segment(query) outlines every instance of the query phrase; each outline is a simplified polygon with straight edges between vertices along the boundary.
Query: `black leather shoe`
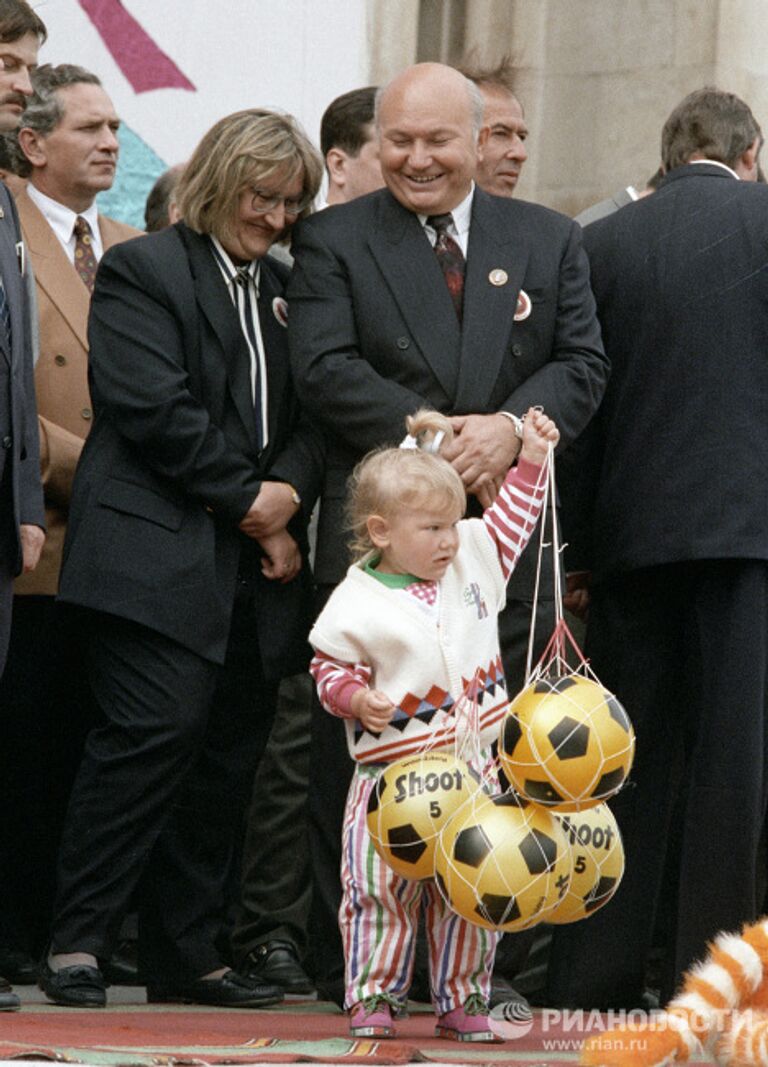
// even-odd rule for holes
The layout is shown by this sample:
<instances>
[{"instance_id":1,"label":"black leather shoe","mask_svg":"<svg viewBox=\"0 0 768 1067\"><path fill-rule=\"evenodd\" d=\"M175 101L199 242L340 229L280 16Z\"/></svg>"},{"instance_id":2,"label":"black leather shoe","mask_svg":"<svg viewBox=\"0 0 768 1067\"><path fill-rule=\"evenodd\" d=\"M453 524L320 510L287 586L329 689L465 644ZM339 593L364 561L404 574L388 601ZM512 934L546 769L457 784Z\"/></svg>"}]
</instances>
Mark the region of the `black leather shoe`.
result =
<instances>
[{"instance_id":1,"label":"black leather shoe","mask_svg":"<svg viewBox=\"0 0 768 1067\"><path fill-rule=\"evenodd\" d=\"M272 985L277 985L285 994L311 994L315 992L315 986L300 964L296 950L290 942L280 941L271 941L260 945L249 954L246 966L246 972L249 978Z\"/></svg>"},{"instance_id":2,"label":"black leather shoe","mask_svg":"<svg viewBox=\"0 0 768 1067\"><path fill-rule=\"evenodd\" d=\"M283 992L281 988L255 980L249 976L244 976L228 969L222 977L211 979L199 979L175 986L147 985L147 1003L197 1003L207 1005L234 1008L259 1008L280 1003L283 999Z\"/></svg>"},{"instance_id":3,"label":"black leather shoe","mask_svg":"<svg viewBox=\"0 0 768 1067\"><path fill-rule=\"evenodd\" d=\"M19 997L13 992L10 983L4 978L0 976L0 1011L11 1011L18 1010L21 1006Z\"/></svg>"},{"instance_id":4,"label":"black leather shoe","mask_svg":"<svg viewBox=\"0 0 768 1067\"><path fill-rule=\"evenodd\" d=\"M38 985L47 997L55 1003L63 1006L89 1008L102 1008L106 1006L106 984L101 972L97 967L82 965L63 967L54 972L45 960L41 967Z\"/></svg>"},{"instance_id":5,"label":"black leather shoe","mask_svg":"<svg viewBox=\"0 0 768 1067\"><path fill-rule=\"evenodd\" d=\"M28 953L22 950L7 950L0 953L0 972L7 981L15 985L36 985L38 980L39 968L37 961Z\"/></svg>"}]
</instances>

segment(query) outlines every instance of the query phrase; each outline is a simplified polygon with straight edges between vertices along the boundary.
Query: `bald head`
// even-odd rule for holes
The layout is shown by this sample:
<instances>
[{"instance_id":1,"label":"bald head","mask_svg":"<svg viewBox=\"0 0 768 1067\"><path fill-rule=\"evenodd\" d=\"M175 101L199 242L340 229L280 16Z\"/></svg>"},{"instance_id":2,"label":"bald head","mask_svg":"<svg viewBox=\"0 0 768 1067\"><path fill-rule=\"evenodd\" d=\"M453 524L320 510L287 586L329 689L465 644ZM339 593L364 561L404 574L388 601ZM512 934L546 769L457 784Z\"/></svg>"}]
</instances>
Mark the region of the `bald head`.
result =
<instances>
[{"instance_id":1,"label":"bald head","mask_svg":"<svg viewBox=\"0 0 768 1067\"><path fill-rule=\"evenodd\" d=\"M436 63L422 63L408 68L385 85L378 95L375 119L380 143L380 161L385 182L392 193L408 210L427 215L451 212L469 194L478 159L477 134L482 123L483 101L478 89L455 69Z\"/></svg>"}]
</instances>

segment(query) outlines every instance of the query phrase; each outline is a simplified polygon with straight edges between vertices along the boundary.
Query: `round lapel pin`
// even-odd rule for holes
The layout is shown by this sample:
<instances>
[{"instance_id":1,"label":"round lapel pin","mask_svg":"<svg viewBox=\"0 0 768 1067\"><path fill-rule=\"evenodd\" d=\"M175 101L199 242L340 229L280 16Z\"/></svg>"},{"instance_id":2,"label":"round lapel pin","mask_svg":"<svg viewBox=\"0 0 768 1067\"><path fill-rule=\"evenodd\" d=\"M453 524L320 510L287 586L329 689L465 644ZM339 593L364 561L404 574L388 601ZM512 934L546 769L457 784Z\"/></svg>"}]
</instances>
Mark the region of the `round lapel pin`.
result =
<instances>
[{"instance_id":1,"label":"round lapel pin","mask_svg":"<svg viewBox=\"0 0 768 1067\"><path fill-rule=\"evenodd\" d=\"M514 317L514 322L519 322L528 318L531 313L532 307L531 299L525 291L521 289L518 295Z\"/></svg>"},{"instance_id":2,"label":"round lapel pin","mask_svg":"<svg viewBox=\"0 0 768 1067\"><path fill-rule=\"evenodd\" d=\"M273 300L272 305L273 312L276 319L283 327L287 327L288 321L288 306L286 300L280 296L276 296Z\"/></svg>"},{"instance_id":3,"label":"round lapel pin","mask_svg":"<svg viewBox=\"0 0 768 1067\"><path fill-rule=\"evenodd\" d=\"M497 287L505 285L508 280L508 275L506 271L500 268L497 268L490 271L488 278L491 284Z\"/></svg>"}]
</instances>

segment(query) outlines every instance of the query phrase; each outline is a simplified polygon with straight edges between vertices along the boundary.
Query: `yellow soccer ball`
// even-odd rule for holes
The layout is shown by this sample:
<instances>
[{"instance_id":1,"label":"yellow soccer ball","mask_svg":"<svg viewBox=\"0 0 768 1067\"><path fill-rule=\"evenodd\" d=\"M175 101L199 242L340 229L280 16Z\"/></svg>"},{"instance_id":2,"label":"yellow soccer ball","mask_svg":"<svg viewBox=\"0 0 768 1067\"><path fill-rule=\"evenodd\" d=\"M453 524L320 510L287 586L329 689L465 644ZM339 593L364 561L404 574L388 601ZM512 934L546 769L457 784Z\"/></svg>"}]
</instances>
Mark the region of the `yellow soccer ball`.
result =
<instances>
[{"instance_id":1,"label":"yellow soccer ball","mask_svg":"<svg viewBox=\"0 0 768 1067\"><path fill-rule=\"evenodd\" d=\"M499 742L499 761L514 789L533 803L559 811L577 811L595 806L616 793L624 783L632 765L635 743L634 732L625 710L614 696L594 680L576 674L568 676L544 677L524 689L512 702L502 723Z\"/></svg>"},{"instance_id":2,"label":"yellow soccer ball","mask_svg":"<svg viewBox=\"0 0 768 1067\"><path fill-rule=\"evenodd\" d=\"M557 819L547 811L519 799L511 793L490 797L474 796L448 822L440 835L435 855L435 876L438 887L450 907L468 921L492 930L507 931L521 930L543 921L566 894L571 872L571 855L567 837Z\"/></svg>"},{"instance_id":3,"label":"yellow soccer ball","mask_svg":"<svg viewBox=\"0 0 768 1067\"><path fill-rule=\"evenodd\" d=\"M413 756L391 764L381 772L370 794L367 812L367 827L377 852L397 874L410 879L432 878L434 871L434 853L437 837L447 820L480 786L479 776L464 762L450 753L438 751Z\"/></svg>"},{"instance_id":4,"label":"yellow soccer ball","mask_svg":"<svg viewBox=\"0 0 768 1067\"><path fill-rule=\"evenodd\" d=\"M564 924L587 918L609 901L619 887L624 871L624 849L619 829L613 814L605 803L584 811L555 815L569 839L573 861L573 874L565 896L547 918L549 923Z\"/></svg>"}]
</instances>

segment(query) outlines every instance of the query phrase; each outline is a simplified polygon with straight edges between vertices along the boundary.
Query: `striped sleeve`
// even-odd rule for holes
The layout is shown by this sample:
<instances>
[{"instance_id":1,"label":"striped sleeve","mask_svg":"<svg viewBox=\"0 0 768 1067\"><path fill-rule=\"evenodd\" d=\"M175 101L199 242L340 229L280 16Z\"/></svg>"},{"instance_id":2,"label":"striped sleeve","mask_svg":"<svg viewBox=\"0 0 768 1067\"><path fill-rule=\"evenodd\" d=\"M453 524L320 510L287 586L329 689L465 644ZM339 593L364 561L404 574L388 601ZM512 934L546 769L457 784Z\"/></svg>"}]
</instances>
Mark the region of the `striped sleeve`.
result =
<instances>
[{"instance_id":1,"label":"striped sleeve","mask_svg":"<svg viewBox=\"0 0 768 1067\"><path fill-rule=\"evenodd\" d=\"M521 459L508 473L495 500L483 513L483 520L496 545L500 563L505 581L509 578L522 552L529 540L541 511L546 483L546 467Z\"/></svg>"},{"instance_id":2,"label":"striped sleeve","mask_svg":"<svg viewBox=\"0 0 768 1067\"><path fill-rule=\"evenodd\" d=\"M355 692L369 686L372 673L371 668L364 664L352 664L342 662L320 652L316 652L309 666L309 670L315 682L320 702L327 712L342 718L353 718L350 703Z\"/></svg>"}]
</instances>

